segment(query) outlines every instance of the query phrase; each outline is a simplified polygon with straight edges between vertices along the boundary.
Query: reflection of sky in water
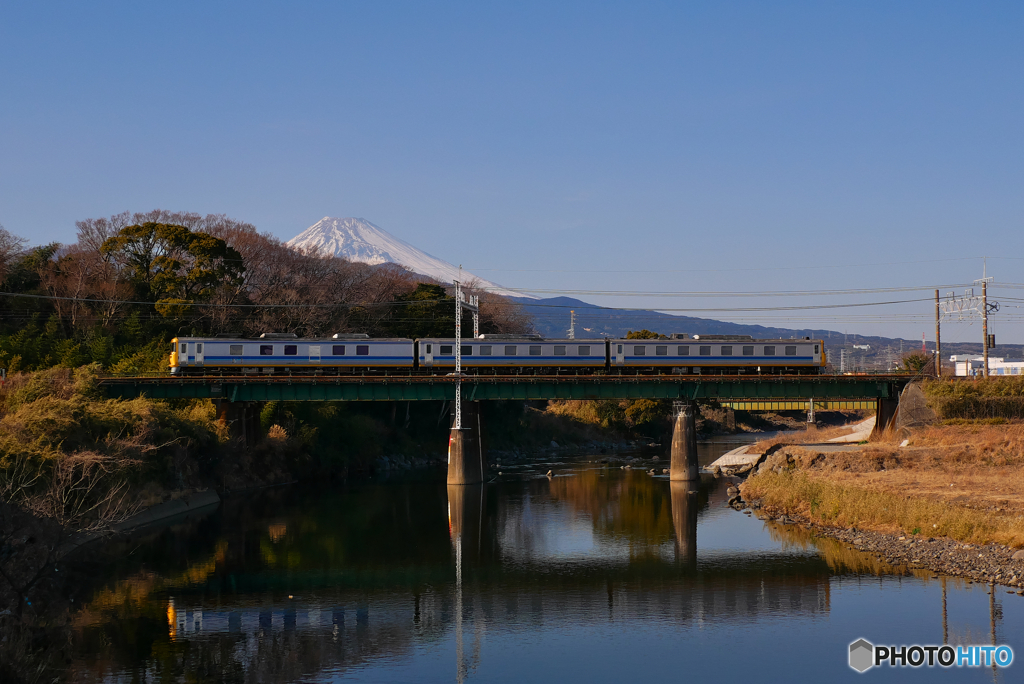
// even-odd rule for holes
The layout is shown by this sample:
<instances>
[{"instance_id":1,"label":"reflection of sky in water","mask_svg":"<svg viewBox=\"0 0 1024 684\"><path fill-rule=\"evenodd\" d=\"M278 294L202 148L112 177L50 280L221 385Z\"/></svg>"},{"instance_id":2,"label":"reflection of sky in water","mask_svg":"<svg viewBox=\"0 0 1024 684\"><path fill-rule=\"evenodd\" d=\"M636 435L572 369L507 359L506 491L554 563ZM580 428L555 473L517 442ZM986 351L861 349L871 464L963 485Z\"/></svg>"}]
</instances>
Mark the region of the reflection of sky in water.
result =
<instances>
[{"instance_id":1,"label":"reflection of sky in water","mask_svg":"<svg viewBox=\"0 0 1024 684\"><path fill-rule=\"evenodd\" d=\"M542 559L561 561L581 558L594 555L597 549L592 520L584 513L574 511L567 503L552 501L545 497L534 497L528 494L503 519L499 536L499 541L504 558L514 561L532 561Z\"/></svg>"},{"instance_id":2,"label":"reflection of sky in water","mask_svg":"<svg viewBox=\"0 0 1024 684\"><path fill-rule=\"evenodd\" d=\"M862 554L825 546L789 528L774 527L724 506L726 480L705 480L699 499L696 568L679 562L667 480L612 467L578 488L588 463L553 481L528 477L490 486L484 499L467 496L461 503L467 535L461 589L456 585L453 547L447 532L445 487L429 485L415 498L397 482L359 485L365 496L336 518L330 514L356 490L256 504L233 518L210 518L223 526L215 536L183 535L176 543L198 559L183 564L174 551L167 570L156 562L131 568L125 586L143 587L154 578L168 578L147 600L124 601L124 591L94 602L86 627L104 632L75 661L76 674L84 681L93 660L102 681L157 680L161 673L207 673L210 681L622 682L643 678L669 681L723 678L757 681L865 681L846 666L846 646L861 635L876 643L939 643L942 638L942 583L923 576L872 575ZM951 643L991 643L990 599L985 586L947 581L947 627ZM1024 654L1024 599L996 589L997 640ZM880 669L870 672L871 681L930 681L940 674L927 670ZM955 681L992 681L991 669L948 672ZM702 445L702 463L733 447L737 442ZM283 558L296 558L296 565L270 565L259 544ZM317 556L326 544L344 551L335 556ZM143 636L156 639L152 648L137 645ZM131 646L119 652L110 645L122 642Z\"/></svg>"}]
</instances>

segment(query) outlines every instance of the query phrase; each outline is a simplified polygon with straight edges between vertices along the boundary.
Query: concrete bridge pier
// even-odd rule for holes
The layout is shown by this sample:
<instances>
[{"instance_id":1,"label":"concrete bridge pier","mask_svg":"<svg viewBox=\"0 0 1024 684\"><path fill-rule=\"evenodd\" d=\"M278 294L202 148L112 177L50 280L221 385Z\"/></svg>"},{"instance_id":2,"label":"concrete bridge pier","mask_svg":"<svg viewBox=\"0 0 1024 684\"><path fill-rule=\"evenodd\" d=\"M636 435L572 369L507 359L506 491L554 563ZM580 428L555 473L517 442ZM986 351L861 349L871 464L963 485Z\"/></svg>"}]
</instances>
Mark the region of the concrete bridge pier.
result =
<instances>
[{"instance_id":1,"label":"concrete bridge pier","mask_svg":"<svg viewBox=\"0 0 1024 684\"><path fill-rule=\"evenodd\" d=\"M262 402L233 402L222 399L216 400L217 418L219 423L227 427L232 438L240 440L245 447L254 447L260 436L260 415Z\"/></svg>"},{"instance_id":2,"label":"concrete bridge pier","mask_svg":"<svg viewBox=\"0 0 1024 684\"><path fill-rule=\"evenodd\" d=\"M681 481L670 482L670 500L676 544L676 557L680 564L689 569L695 569L697 562L697 519L698 509L697 492L693 489L696 485Z\"/></svg>"},{"instance_id":3,"label":"concrete bridge pier","mask_svg":"<svg viewBox=\"0 0 1024 684\"><path fill-rule=\"evenodd\" d=\"M674 427L671 446L670 467L670 480L684 482L699 480L699 471L696 438L696 406L694 402L688 401L683 403L677 415Z\"/></svg>"},{"instance_id":4,"label":"concrete bridge pier","mask_svg":"<svg viewBox=\"0 0 1024 684\"><path fill-rule=\"evenodd\" d=\"M452 424L449 443L447 485L469 485L483 482L487 471L487 467L481 431L482 425L479 402L473 401L462 403L462 430L454 429L454 404L452 408Z\"/></svg>"}]
</instances>

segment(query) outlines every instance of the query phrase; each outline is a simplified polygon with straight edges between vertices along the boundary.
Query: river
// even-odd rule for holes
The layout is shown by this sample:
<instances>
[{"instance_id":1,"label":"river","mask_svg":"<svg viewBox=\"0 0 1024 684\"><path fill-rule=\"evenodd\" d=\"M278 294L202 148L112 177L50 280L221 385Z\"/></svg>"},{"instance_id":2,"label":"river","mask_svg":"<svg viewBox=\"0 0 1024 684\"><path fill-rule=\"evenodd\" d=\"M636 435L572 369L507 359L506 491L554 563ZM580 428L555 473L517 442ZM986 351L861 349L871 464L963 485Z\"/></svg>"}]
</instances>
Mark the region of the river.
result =
<instances>
[{"instance_id":1,"label":"river","mask_svg":"<svg viewBox=\"0 0 1024 684\"><path fill-rule=\"evenodd\" d=\"M914 669L879 667L861 676L847 666L848 645L860 637L877 644L1008 644L1018 651L1024 632L1024 599L1001 590L887 564L799 528L761 520L727 507L726 481L707 478L692 486L676 485L646 469L668 465L644 459L623 470L617 457L599 455L569 459L539 458L529 465L494 468L495 482L475 487L446 487L443 470L410 473L330 487L288 486L231 498L200 516L109 543L103 550L109 560L85 592L75 616L73 674L77 681L146 682L623 682L649 678L656 681L912 681L939 678L958 681L1014 681L1024 662L996 672L991 668ZM700 444L702 465L747 439L740 436Z\"/></svg>"}]
</instances>

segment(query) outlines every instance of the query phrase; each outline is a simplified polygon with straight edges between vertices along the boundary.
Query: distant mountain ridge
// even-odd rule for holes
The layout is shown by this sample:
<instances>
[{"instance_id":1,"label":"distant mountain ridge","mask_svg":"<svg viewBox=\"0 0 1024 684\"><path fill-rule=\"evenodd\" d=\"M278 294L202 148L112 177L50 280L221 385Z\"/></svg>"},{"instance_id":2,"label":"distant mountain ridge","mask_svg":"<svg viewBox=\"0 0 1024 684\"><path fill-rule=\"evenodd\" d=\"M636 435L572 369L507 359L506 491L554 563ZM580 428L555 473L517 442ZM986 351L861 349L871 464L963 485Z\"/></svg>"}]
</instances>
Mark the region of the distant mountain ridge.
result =
<instances>
[{"instance_id":1,"label":"distant mountain ridge","mask_svg":"<svg viewBox=\"0 0 1024 684\"><path fill-rule=\"evenodd\" d=\"M627 311L601 307L568 296L531 300L515 298L533 319L536 332L547 338L565 338L570 324L570 310L576 313L575 336L580 339L605 337L622 338L629 332L645 329L662 334L683 333L706 335L748 335L754 338L777 339L810 337L824 340L830 361L839 366L839 349L847 349L848 367L885 368L890 362L899 362L904 355L920 352L920 340L913 340L845 333L827 329L794 329L735 323L711 319L672 315L651 310ZM981 343L947 342L943 344L943 356L945 360L952 354L981 354ZM992 350L992 355L1016 358L1024 357L1024 345L1002 345ZM929 354L934 352L934 341L929 341L926 346ZM854 348L853 344L868 345L868 350Z\"/></svg>"},{"instance_id":2,"label":"distant mountain ridge","mask_svg":"<svg viewBox=\"0 0 1024 684\"><path fill-rule=\"evenodd\" d=\"M360 217L339 218L325 217L286 243L290 247L310 248L357 262L372 264L395 263L444 283L451 283L460 278L460 269L452 264L425 252ZM473 281L479 287L503 296L533 298L522 293L506 289L497 284L478 277L466 271L461 271L461 282L466 283Z\"/></svg>"}]
</instances>

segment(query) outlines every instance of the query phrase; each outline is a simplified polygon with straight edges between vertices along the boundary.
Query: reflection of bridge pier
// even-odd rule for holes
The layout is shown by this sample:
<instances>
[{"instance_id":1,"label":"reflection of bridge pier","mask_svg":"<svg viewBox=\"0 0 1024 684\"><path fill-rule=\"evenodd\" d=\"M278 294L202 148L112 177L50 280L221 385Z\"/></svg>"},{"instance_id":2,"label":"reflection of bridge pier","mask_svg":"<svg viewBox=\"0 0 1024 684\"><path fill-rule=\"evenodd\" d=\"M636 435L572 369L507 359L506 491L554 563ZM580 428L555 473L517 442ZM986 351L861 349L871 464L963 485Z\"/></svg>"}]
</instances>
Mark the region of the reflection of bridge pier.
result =
<instances>
[{"instance_id":1,"label":"reflection of bridge pier","mask_svg":"<svg viewBox=\"0 0 1024 684\"><path fill-rule=\"evenodd\" d=\"M483 484L463 485L449 484L447 488L449 527L452 544L457 553L457 558L472 561L480 560L483 556L484 538L484 518L486 506L486 488Z\"/></svg>"},{"instance_id":2,"label":"reflection of bridge pier","mask_svg":"<svg viewBox=\"0 0 1024 684\"><path fill-rule=\"evenodd\" d=\"M691 483L675 481L670 483L671 501L671 508L675 537L677 561L687 569L695 570L697 563L697 528L698 508L697 491L690 489Z\"/></svg>"},{"instance_id":3,"label":"reflection of bridge pier","mask_svg":"<svg viewBox=\"0 0 1024 684\"><path fill-rule=\"evenodd\" d=\"M456 643L456 681L461 683L465 680L470 668L464 652L463 598L464 564L468 561L472 564L481 562L483 558L486 502L486 487L482 484L448 484L448 496L449 528L455 557L456 571L456 579L454 593L454 624ZM479 645L478 643L474 660L479 661ZM452 429L453 437L460 432ZM451 480L451 465L449 471L449 483Z\"/></svg>"}]
</instances>

